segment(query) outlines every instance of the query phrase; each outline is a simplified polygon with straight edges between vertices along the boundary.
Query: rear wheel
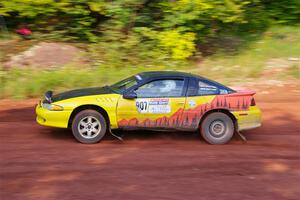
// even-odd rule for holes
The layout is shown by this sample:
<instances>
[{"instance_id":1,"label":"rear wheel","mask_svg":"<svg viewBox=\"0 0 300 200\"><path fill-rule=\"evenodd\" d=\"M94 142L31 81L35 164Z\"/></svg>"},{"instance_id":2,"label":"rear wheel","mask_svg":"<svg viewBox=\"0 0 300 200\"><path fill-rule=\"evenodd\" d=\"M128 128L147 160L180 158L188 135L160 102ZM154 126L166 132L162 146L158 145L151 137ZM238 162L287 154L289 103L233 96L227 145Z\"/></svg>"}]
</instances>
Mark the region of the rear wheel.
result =
<instances>
[{"instance_id":1,"label":"rear wheel","mask_svg":"<svg viewBox=\"0 0 300 200\"><path fill-rule=\"evenodd\" d=\"M215 112L210 114L206 116L201 125L200 130L202 136L205 140L207 142L211 144L224 144L230 141L234 133L234 125L233 121L229 116L224 113L219 112Z\"/></svg>"},{"instance_id":2,"label":"rear wheel","mask_svg":"<svg viewBox=\"0 0 300 200\"><path fill-rule=\"evenodd\" d=\"M83 110L77 114L73 120L72 125L72 131L74 136L79 142L87 144L96 143L100 141L104 136L106 132L107 128L107 124L105 118L98 112L94 110Z\"/></svg>"}]
</instances>

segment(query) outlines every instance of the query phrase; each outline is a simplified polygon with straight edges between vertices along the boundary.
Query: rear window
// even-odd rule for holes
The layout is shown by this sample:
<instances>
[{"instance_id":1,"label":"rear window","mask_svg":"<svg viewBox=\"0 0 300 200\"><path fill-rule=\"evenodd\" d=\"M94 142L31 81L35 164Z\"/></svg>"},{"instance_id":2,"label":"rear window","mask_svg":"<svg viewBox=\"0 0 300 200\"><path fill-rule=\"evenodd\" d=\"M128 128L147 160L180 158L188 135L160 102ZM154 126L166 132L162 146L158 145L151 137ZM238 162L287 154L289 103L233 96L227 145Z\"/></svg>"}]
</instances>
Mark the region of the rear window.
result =
<instances>
[{"instance_id":1,"label":"rear window","mask_svg":"<svg viewBox=\"0 0 300 200\"><path fill-rule=\"evenodd\" d=\"M197 94L197 96L200 95L198 96L207 95L212 95L219 94L219 90L216 86L210 85L201 81L198 81L197 88L198 88L196 96Z\"/></svg>"},{"instance_id":2,"label":"rear window","mask_svg":"<svg viewBox=\"0 0 300 200\"><path fill-rule=\"evenodd\" d=\"M197 79L190 79L189 81L189 85L187 93L187 96L198 96L213 95L224 94L228 94L229 92L228 90L224 88L220 88L217 84L211 83L208 81L204 81Z\"/></svg>"}]
</instances>

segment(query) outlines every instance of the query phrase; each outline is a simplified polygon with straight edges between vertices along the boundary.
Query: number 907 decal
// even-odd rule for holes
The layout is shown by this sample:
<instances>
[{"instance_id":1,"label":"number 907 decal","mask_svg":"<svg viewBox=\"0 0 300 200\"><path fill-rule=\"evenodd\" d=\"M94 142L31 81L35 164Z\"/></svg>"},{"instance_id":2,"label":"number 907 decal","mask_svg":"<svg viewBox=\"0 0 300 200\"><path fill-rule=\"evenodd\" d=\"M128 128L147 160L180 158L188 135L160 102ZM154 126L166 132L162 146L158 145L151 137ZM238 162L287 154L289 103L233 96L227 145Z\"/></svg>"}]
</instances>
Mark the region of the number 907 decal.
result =
<instances>
[{"instance_id":1,"label":"number 907 decal","mask_svg":"<svg viewBox=\"0 0 300 200\"><path fill-rule=\"evenodd\" d=\"M169 103L169 99L165 98L161 98L157 99L136 99L136 107L138 112L141 113L151 113L158 114L165 113L169 113L171 112L171 108Z\"/></svg>"}]
</instances>

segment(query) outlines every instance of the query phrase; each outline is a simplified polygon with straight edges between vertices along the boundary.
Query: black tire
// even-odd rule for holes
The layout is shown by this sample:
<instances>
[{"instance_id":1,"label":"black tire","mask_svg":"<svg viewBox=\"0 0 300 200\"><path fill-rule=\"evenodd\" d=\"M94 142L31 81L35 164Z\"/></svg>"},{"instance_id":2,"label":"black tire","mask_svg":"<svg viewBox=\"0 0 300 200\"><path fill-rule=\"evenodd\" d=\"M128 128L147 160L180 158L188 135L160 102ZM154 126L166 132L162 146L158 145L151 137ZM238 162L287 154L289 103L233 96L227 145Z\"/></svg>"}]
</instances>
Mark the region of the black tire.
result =
<instances>
[{"instance_id":1,"label":"black tire","mask_svg":"<svg viewBox=\"0 0 300 200\"><path fill-rule=\"evenodd\" d=\"M107 123L104 117L98 112L94 110L84 110L80 112L74 117L72 124L72 131L75 138L80 142L86 144L91 144L99 142L105 135L107 128ZM99 124L98 126L94 124Z\"/></svg>"},{"instance_id":2,"label":"black tire","mask_svg":"<svg viewBox=\"0 0 300 200\"><path fill-rule=\"evenodd\" d=\"M201 124L200 130L201 134L205 141L209 143L210 144L225 144L229 142L233 136L234 132L234 125L233 121L227 114L220 112L217 112L207 115Z\"/></svg>"}]
</instances>

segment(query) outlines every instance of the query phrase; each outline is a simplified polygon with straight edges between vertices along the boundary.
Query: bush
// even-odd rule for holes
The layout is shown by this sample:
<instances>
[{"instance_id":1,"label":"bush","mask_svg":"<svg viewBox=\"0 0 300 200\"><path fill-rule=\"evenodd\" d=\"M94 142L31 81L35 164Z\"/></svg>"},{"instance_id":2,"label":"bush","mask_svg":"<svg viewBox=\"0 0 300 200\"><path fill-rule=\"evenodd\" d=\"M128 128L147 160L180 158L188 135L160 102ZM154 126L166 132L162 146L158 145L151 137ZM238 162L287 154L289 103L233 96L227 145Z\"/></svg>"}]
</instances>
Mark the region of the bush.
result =
<instances>
[{"instance_id":1,"label":"bush","mask_svg":"<svg viewBox=\"0 0 300 200\"><path fill-rule=\"evenodd\" d=\"M99 42L104 35L112 34L111 39L116 33L124 38L131 37L139 39L138 43L150 38L138 38L134 33L136 29L146 29L154 31L157 35L153 40L158 39L161 47L170 53L171 57L182 59L191 56L195 50L195 46L208 40L213 37L221 37L223 33L230 33L244 31L259 31L271 23L292 24L299 23L300 17L300 1L296 0L287 1L283 0L272 1L268 0L251 0L247 1L239 0L181 0L173 1L165 0L145 1L135 0L117 0L113 1L97 0L92 0L88 1L84 0L38 0L5 0L0 2L0 15L5 16L8 25L11 30L22 24L28 24L35 32L39 31L56 38L94 42ZM176 40L180 43L178 44L169 44Z\"/></svg>"}]
</instances>

